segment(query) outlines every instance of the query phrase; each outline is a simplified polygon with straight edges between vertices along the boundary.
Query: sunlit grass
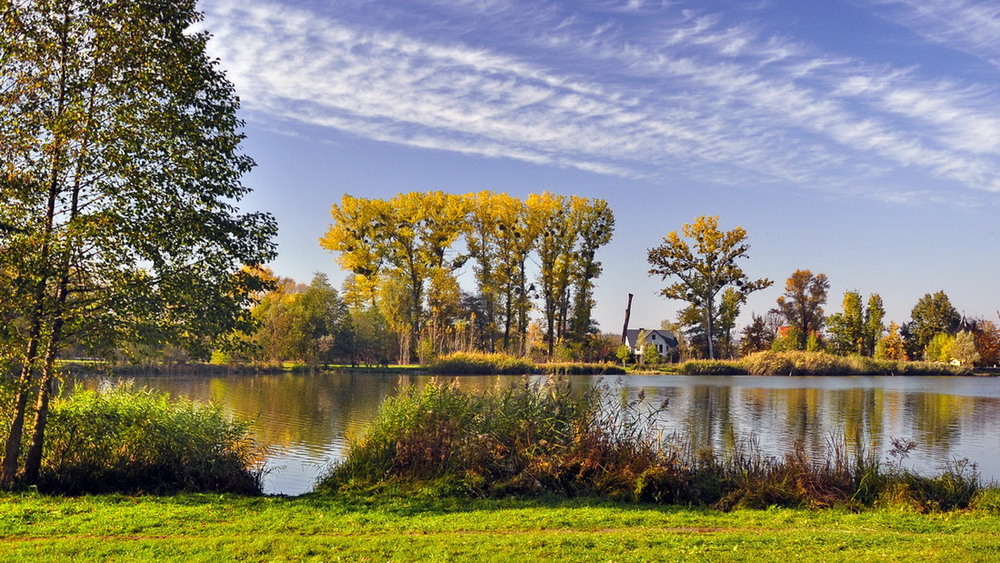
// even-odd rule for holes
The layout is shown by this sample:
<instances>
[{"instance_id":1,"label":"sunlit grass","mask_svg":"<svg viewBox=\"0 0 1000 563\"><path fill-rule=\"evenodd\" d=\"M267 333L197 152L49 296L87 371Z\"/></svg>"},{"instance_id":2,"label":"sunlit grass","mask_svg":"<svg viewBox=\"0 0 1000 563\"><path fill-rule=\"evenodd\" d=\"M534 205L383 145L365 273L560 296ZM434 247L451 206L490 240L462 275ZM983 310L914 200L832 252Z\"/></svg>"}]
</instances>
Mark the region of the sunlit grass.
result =
<instances>
[{"instance_id":1,"label":"sunlit grass","mask_svg":"<svg viewBox=\"0 0 1000 563\"><path fill-rule=\"evenodd\" d=\"M364 497L245 498L211 495L164 497L89 497L69 498L0 494L0 561L82 560L86 561L159 560L211 561L226 560L358 560L435 561L445 560L522 561L649 561L728 560L737 561L812 560L816 561L907 560L986 561L996 559L1000 514L977 511L946 512L932 516L888 510L874 510L857 513L792 509L743 510L727 513L707 509L620 504L590 499L458 499L392 496Z\"/></svg>"}]
</instances>

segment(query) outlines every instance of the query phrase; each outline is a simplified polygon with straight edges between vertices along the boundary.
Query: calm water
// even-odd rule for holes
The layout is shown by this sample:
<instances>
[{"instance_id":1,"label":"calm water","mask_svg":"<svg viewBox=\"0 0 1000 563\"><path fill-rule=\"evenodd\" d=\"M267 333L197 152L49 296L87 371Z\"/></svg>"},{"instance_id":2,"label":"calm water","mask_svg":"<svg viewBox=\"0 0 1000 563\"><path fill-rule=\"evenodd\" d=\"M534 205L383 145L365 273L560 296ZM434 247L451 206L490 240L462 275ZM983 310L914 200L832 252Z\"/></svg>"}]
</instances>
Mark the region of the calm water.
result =
<instances>
[{"instance_id":1,"label":"calm water","mask_svg":"<svg viewBox=\"0 0 1000 563\"><path fill-rule=\"evenodd\" d=\"M643 389L647 402L658 405L669 398L669 405L660 421L663 430L689 436L696 445L724 449L749 436L755 436L763 452L780 456L800 441L811 454L822 455L832 435L863 440L884 458L893 438L911 439L919 444L904 464L919 471L934 472L950 461L966 458L976 463L985 480L1000 481L1000 379L939 377L769 377L631 376L622 378L574 377L573 386L582 389L598 383L610 384L609 396L615 400L626 394L633 398ZM359 437L383 398L395 392L401 379L394 375L263 375L257 376L136 378L136 383L187 397L219 403L237 417L256 419L257 438L270 448L265 492L295 495L309 491L321 469L342 457L350 440ZM461 384L469 388L492 386L497 377L462 377ZM407 376L403 381L422 385L428 378Z\"/></svg>"}]
</instances>

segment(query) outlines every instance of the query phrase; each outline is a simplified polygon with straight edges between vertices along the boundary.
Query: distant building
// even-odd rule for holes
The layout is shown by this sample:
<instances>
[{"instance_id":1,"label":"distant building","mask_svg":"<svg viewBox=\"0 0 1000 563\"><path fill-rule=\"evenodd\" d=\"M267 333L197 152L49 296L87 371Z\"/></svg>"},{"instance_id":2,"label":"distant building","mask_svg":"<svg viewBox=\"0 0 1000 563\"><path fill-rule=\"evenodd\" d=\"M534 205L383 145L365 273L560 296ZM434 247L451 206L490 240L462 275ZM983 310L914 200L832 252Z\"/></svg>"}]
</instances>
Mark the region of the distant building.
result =
<instances>
[{"instance_id":1,"label":"distant building","mask_svg":"<svg viewBox=\"0 0 1000 563\"><path fill-rule=\"evenodd\" d=\"M626 331L626 342L635 356L642 356L647 346L650 346L658 352L661 356L666 357L671 355L677 351L678 345L678 341L676 337L672 332L665 330L639 329L631 329ZM645 342L637 342L641 332L645 332Z\"/></svg>"}]
</instances>

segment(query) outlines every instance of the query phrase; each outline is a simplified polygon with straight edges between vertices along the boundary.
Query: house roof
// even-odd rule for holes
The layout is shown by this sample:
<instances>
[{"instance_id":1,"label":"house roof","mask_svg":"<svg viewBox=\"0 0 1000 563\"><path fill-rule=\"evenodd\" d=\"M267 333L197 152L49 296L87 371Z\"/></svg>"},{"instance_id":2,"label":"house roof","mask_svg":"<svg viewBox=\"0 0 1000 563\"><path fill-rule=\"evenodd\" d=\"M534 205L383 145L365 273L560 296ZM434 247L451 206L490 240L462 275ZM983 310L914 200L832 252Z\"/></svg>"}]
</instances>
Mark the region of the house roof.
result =
<instances>
[{"instance_id":1,"label":"house roof","mask_svg":"<svg viewBox=\"0 0 1000 563\"><path fill-rule=\"evenodd\" d=\"M626 331L626 338L628 345L635 349L639 335L644 330L647 334L647 341L653 342L662 341L671 347L677 347L678 343L676 336L671 331L655 329L630 329Z\"/></svg>"}]
</instances>

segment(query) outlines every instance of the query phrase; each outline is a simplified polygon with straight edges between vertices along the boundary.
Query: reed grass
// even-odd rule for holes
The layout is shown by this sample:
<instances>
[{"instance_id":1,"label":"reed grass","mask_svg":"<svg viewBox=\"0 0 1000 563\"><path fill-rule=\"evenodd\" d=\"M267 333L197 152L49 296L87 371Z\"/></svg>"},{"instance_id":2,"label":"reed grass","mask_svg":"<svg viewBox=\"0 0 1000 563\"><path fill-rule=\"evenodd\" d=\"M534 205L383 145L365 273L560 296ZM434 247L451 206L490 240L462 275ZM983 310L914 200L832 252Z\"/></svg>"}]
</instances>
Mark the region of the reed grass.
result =
<instances>
[{"instance_id":1,"label":"reed grass","mask_svg":"<svg viewBox=\"0 0 1000 563\"><path fill-rule=\"evenodd\" d=\"M623 375L627 373L625 369L618 365L609 363L583 363L566 362L562 363L550 363L540 364L536 367L544 374L549 375Z\"/></svg>"},{"instance_id":2,"label":"reed grass","mask_svg":"<svg viewBox=\"0 0 1000 563\"><path fill-rule=\"evenodd\" d=\"M666 405L650 405L644 397L611 399L607 389L573 390L561 380L551 379L545 383L500 384L486 391L464 391L453 383L434 381L422 388L410 387L384 402L365 439L353 445L345 461L331 468L316 487L321 494L365 490L430 491L434 494L492 498L510 496L598 497L621 501L704 506L725 510L745 508L791 507L859 509L876 506L900 506L923 512L970 507L975 499L984 509L993 510L998 497L985 495L974 465L959 462L938 476L925 477L903 469L897 461L882 463L862 447L848 448L843 440L831 440L825 459L813 460L801 446L783 457L766 456L751 439L740 441L734 451L719 453L708 450L696 451L679 436L663 436L656 426L657 415ZM913 446L898 446L899 459Z\"/></svg>"},{"instance_id":3,"label":"reed grass","mask_svg":"<svg viewBox=\"0 0 1000 563\"><path fill-rule=\"evenodd\" d=\"M745 373L752 375L967 375L971 373L970 368L935 362L920 362L879 360L858 356L838 356L822 352L790 351L784 352L764 351L748 355L738 362Z\"/></svg>"},{"instance_id":4,"label":"reed grass","mask_svg":"<svg viewBox=\"0 0 1000 563\"><path fill-rule=\"evenodd\" d=\"M679 370L681 374L690 375L746 375L747 373L745 369L740 362L736 361L714 360L689 360L682 363Z\"/></svg>"},{"instance_id":5,"label":"reed grass","mask_svg":"<svg viewBox=\"0 0 1000 563\"><path fill-rule=\"evenodd\" d=\"M100 391L78 390L53 404L47 431L47 441L38 483L39 490L61 494L120 493L229 492L243 494L261 494L262 486L261 450L252 437L250 423L231 419L220 407L184 399L172 399L166 394L123 385Z\"/></svg>"},{"instance_id":6,"label":"reed grass","mask_svg":"<svg viewBox=\"0 0 1000 563\"><path fill-rule=\"evenodd\" d=\"M499 353L455 352L434 359L428 366L428 370L432 373L442 375L522 375L536 373L536 367L530 360Z\"/></svg>"}]
</instances>

